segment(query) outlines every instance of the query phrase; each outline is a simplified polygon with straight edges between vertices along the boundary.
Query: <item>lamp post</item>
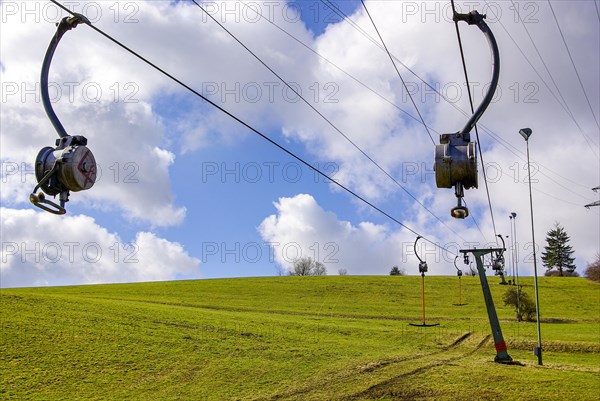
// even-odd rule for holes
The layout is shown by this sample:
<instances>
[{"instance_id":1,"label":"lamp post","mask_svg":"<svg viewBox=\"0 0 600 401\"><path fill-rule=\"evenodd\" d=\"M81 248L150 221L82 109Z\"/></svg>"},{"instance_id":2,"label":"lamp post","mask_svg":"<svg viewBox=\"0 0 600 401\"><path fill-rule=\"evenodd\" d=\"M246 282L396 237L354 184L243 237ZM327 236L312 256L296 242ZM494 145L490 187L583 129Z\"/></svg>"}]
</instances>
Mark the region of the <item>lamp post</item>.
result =
<instances>
[{"instance_id":1,"label":"lamp post","mask_svg":"<svg viewBox=\"0 0 600 401\"><path fill-rule=\"evenodd\" d=\"M536 251L535 246L534 221L532 198L530 164L528 140L532 133L531 128L522 128L519 132L526 142L528 175L530 204L533 250L534 274L534 282L536 305L537 335L537 339L538 341L537 346L534 350L534 354L538 356L538 365L542 365L542 347L541 336L540 321L539 298L538 283L537 266Z\"/></svg>"}]
</instances>

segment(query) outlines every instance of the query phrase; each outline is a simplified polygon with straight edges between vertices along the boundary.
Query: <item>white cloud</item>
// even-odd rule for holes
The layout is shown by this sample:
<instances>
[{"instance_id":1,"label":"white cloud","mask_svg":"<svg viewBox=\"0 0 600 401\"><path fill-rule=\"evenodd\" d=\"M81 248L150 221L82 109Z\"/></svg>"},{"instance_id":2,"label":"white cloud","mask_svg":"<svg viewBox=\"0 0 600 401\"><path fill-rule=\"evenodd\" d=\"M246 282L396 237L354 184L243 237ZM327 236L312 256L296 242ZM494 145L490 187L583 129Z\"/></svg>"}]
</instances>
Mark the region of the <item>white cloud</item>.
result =
<instances>
[{"instance_id":1,"label":"white cloud","mask_svg":"<svg viewBox=\"0 0 600 401\"><path fill-rule=\"evenodd\" d=\"M277 213L264 219L258 230L265 242L275 244L275 261L285 269L290 269L295 259L300 256L310 257L324 263L330 274L335 274L340 269L347 269L349 274L377 275L389 273L392 266L397 265L406 269L409 274L417 273L418 260L414 254L413 246L416 236L406 230L394 228L366 221L355 225L347 221L339 220L335 214L320 207L312 196L300 193L292 198L281 198L274 203ZM447 263L455 257L450 253L444 252L430 243L419 242L418 254L428 260L430 271L434 274L448 273L455 268Z\"/></svg>"},{"instance_id":2,"label":"white cloud","mask_svg":"<svg viewBox=\"0 0 600 401\"><path fill-rule=\"evenodd\" d=\"M281 198L274 203L277 213L266 217L257 229L265 243L273 243L275 260L284 269L290 269L297 257L304 256L319 260L325 264L330 274L335 274L341 268L347 269L349 274L377 275L388 274L392 266L397 265L405 269L408 274L418 274L418 259L414 252L415 234L397 226L380 225L367 221L354 225L347 221L339 220L334 213L323 209L311 195L300 194L290 198ZM427 238L417 243L417 254L429 264L429 274L455 274L454 259L460 249L498 247L492 234L485 239L475 228L464 229L464 222L455 220L449 226L467 239L458 238L451 231L441 228L439 224L425 224L426 212L417 209L414 218L403 222ZM517 214L519 272L524 275L533 275L533 268L529 218L527 213ZM571 220L565 219L564 225L572 240L571 245L578 244L583 250L575 248L579 274L583 271L587 263L592 261L593 253L586 253L588 249L594 250L593 239L584 239ZM511 258L509 251L505 255L507 275L511 270ZM536 240L537 244L544 244L544 231L538 230ZM502 218L509 215L509 209L502 207ZM465 270L461 256L457 263L459 268ZM543 274L543 265L538 261L538 271ZM510 240L506 240L506 247L510 250ZM506 231L500 231L505 235L510 232L508 226ZM487 233L492 228L482 227ZM538 249L538 259L542 255Z\"/></svg>"},{"instance_id":3,"label":"white cloud","mask_svg":"<svg viewBox=\"0 0 600 401\"><path fill-rule=\"evenodd\" d=\"M505 235L510 231L508 215L512 210L519 214L518 238L522 259L531 257L528 191L526 183L525 143L518 133L519 128L531 127L534 133L530 141L534 179L535 230L539 256L544 245L545 234L556 221L563 224L570 235L580 273L598 250L600 233L598 209L587 210L582 206L598 198L589 190L598 184L600 177L598 150L600 134L576 79L555 23L547 5L539 5L527 26L592 146L592 151L580 132L522 56L499 22L506 27L545 78L551 84L520 23L516 22L508 4L496 4L502 7L500 21L488 10L488 22L497 38L501 55L500 85L496 97L480 121L495 132L500 139L494 139L484 130L480 129L480 138L489 174L496 173L489 184L497 232ZM452 233L406 195L330 128L312 129L307 128L317 117L287 123L287 135L301 139L314 153L339 163L342 170L335 176L365 197L378 202L382 198L398 200L398 207L388 206L388 210L398 210L398 218L426 235L434 234L443 243L474 241L483 244L495 240L483 178L480 168L480 189L466 191L466 199L484 234L475 228L465 228L473 221L456 221L449 218L449 211L456 203L452 190L434 188L433 176L423 169L433 165L433 147L423 128L322 61L313 67L313 74L325 80L331 76L340 86L340 103L320 105L336 124L431 210L457 233ZM468 100L453 22L444 13L447 3L416 3L368 1L367 5L391 51L429 82L439 82L442 93L451 96L451 89L461 89L454 104L468 111ZM411 113L416 114L387 56L346 22L329 25L329 29L315 41L319 50L339 66L350 72ZM599 26L590 2L553 2L561 21L578 20L579 24L562 23L562 27L594 108L598 110L599 97L600 55L588 49L599 47ZM467 119L425 87L418 79L400 66L403 77L414 89L416 101L427 122L440 133L460 131ZM490 51L483 35L478 28L461 23L460 27L476 108L484 93L483 87L491 78ZM350 18L377 39L367 15L360 9ZM402 179L402 173L417 165L417 173ZM534 265L530 262L521 265L523 272L531 273ZM416 9L408 13L407 4Z\"/></svg>"},{"instance_id":4,"label":"white cloud","mask_svg":"<svg viewBox=\"0 0 600 401\"><path fill-rule=\"evenodd\" d=\"M188 255L181 245L161 238L150 232L138 232L134 240L127 243L118 235L97 224L93 218L86 216L56 216L41 212L1 208L0 213L2 231L1 270L1 287L91 284L100 283L129 282L168 280L184 277L199 278L199 260Z\"/></svg>"},{"instance_id":5,"label":"white cloud","mask_svg":"<svg viewBox=\"0 0 600 401\"><path fill-rule=\"evenodd\" d=\"M303 146L315 160L337 163L339 170L335 177L366 198L388 206L400 220L443 243L474 240L484 243L478 229L465 227L468 222L451 220L447 212L456 203L452 191L433 187L433 145L422 126L292 40L264 20L234 17L253 16L252 11L225 16L223 7L214 15L288 81L297 82L312 102L318 88L316 107L457 233L452 233L412 200L307 106L285 98L290 95L280 82L190 2L154 1L135 3L137 23L125 23L123 9L116 24L111 2L93 2L103 7L103 17L93 23L170 72L264 132L281 133L293 150ZM71 101L65 86L56 110L69 132L86 135L104 174L92 190L72 195L72 201L117 211L126 218L161 227L184 222L187 205L176 203L168 167L176 161L175 153L188 153L224 142L235 145L248 131L195 97L83 25L66 35L52 65L51 82L80 82ZM502 63L499 95L480 121L499 135L504 144L494 141L484 130L480 131L485 161L501 169L501 178L489 185L499 234L508 232L508 213L515 210L519 214L518 240L530 239L527 186L523 185L524 145L517 129L529 126L535 131L531 141L532 160L542 167L534 191L537 242L542 245L544 234L556 220L564 224L571 237L580 268L595 255L600 241L597 210L587 210L579 206L597 199L589 188L599 185L599 162L581 134L523 58L490 10L472 6L488 13L488 21L499 41ZM24 94L23 88L33 88L38 78L40 61L55 28L51 21L26 21L8 16L1 32L3 96L0 160L20 166L22 162L32 163L38 149L53 142L55 135L34 94ZM469 108L455 33L447 2L366 2L390 50L428 81L434 83L464 111ZM416 113L386 55L346 22L331 24L323 35L314 38L302 23L287 20L278 12L274 21L415 117ZM527 25L573 112L597 151L600 136L575 78L548 6L541 3ZM589 1L553 2L572 51L594 108L598 110L600 57L598 53L599 24ZM400 66L427 123L440 133L458 131L467 119ZM490 78L489 49L479 29L460 24L476 104ZM385 227L343 223L321 211L333 238L341 241L350 237L364 246L364 254L374 254L376 236L391 249L395 231ZM2 201L12 206L25 204L34 182L31 173L12 174L12 164L3 163ZM500 19L546 79L550 81L509 4L494 3L503 9ZM466 191L469 205L487 239L493 239L482 176L479 190ZM273 218L271 236L292 240L303 232L298 227ZM175 112L161 120L156 105L171 95ZM351 18L376 39L369 20L360 8ZM299 210L316 212L319 207L302 204L279 212L289 220ZM97 84L104 95L99 103L90 102ZM295 221L310 226L317 223L299 214ZM378 255L377 265L387 266L391 260ZM123 182L133 171L138 182ZM76 49L78 57L69 57L70 49ZM127 96L139 102L124 104Z\"/></svg>"}]
</instances>

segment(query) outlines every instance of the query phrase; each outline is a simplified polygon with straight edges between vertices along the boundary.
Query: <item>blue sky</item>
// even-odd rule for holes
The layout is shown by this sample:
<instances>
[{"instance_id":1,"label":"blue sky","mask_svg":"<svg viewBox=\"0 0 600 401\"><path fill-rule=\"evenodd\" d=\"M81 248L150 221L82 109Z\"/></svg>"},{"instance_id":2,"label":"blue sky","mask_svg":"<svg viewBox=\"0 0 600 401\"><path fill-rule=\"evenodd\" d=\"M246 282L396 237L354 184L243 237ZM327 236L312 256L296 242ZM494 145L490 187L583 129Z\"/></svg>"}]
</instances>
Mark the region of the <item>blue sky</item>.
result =
<instances>
[{"instance_id":1,"label":"blue sky","mask_svg":"<svg viewBox=\"0 0 600 401\"><path fill-rule=\"evenodd\" d=\"M308 101L401 183L424 207L390 180L201 11L191 2L132 2L112 7L102 2L81 2L73 11L86 12L92 22L307 161L316 166L450 253L425 242L419 246L433 274L454 274L453 254L458 248L495 245L494 234L510 234L509 212L517 212L518 261L523 275L533 272L524 143L517 130L531 126L537 254L543 249L545 233L558 221L570 233L579 272L594 258L600 241L600 213L582 206L598 199L591 189L600 182L598 117L600 62L596 51L600 34L596 4L589 1L552 1L577 71L572 66L551 11L545 3L456 3L461 10L476 8L488 14L488 23L498 39L502 62L500 89L482 120L481 140L495 218L492 222L480 168L480 189L467 191L466 196L473 218L454 221L448 214L456 202L451 190L435 188L432 141L416 118L416 111L389 59L371 40L379 41L359 1L333 1L352 21L345 21L318 1L292 2L204 2L200 4L285 79L296 84ZM320 177L286 154L83 25L66 34L56 54L50 76L57 114L69 132L85 134L103 172L96 186L84 193L72 193L66 217L50 216L28 204L28 195L35 183L28 169L39 149L53 143L56 136L35 93L43 52L54 32L58 9L48 2L22 3L4 1L1 32L3 103L1 112L2 210L2 287L272 275L285 271L300 253L323 261L331 275L345 268L349 274L387 274L393 265L401 265L410 275L419 273L412 249L415 235ZM400 64L400 70L437 144L439 133L457 132L467 120L457 109L469 109L453 22L449 20L449 2L365 2L392 53L450 100L446 102ZM460 24L476 103L480 100L490 76L489 49L478 29ZM319 53L318 57L252 11L252 7ZM74 60L67 55L73 47L82 54ZM351 24L356 24L375 39L368 39Z\"/></svg>"}]
</instances>

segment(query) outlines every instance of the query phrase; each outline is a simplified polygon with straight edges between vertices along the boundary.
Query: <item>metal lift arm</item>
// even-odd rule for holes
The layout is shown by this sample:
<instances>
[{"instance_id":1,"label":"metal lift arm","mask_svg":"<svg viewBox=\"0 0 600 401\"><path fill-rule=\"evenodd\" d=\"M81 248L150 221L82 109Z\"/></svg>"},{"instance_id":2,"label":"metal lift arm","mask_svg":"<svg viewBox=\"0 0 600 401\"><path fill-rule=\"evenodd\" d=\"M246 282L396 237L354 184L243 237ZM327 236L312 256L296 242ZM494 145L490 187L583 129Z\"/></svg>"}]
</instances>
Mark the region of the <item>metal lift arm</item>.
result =
<instances>
[{"instance_id":1,"label":"metal lift arm","mask_svg":"<svg viewBox=\"0 0 600 401\"><path fill-rule=\"evenodd\" d=\"M41 92L43 105L46 112L59 137L56 141L56 147L44 147L37 155L35 165L35 172L37 183L29 198L31 203L45 211L55 214L61 215L66 213L65 204L69 199L70 191L75 192L90 189L96 181L96 161L90 150L86 147L87 139L81 135L72 136L68 134L54 111L49 97L48 80L50 67L54 54L63 35L81 23L91 23L86 17L80 14L76 14L72 17L66 17L61 20L47 50L41 70ZM59 204L46 198L46 194L54 197L59 196ZM41 188L41 192L37 192Z\"/></svg>"},{"instance_id":2,"label":"metal lift arm","mask_svg":"<svg viewBox=\"0 0 600 401\"><path fill-rule=\"evenodd\" d=\"M500 61L498 45L493 34L485 21L485 15L479 14L476 10L466 14L455 13L453 17L453 21L464 21L471 25L476 25L483 33L488 41L492 54L492 60L493 70L491 83L485 96L475 112L468 121L460 133L468 133L472 130L491 102L496 91L499 79L500 67Z\"/></svg>"},{"instance_id":3,"label":"metal lift arm","mask_svg":"<svg viewBox=\"0 0 600 401\"><path fill-rule=\"evenodd\" d=\"M40 84L41 82L41 95L44 108L60 138L69 136L68 135L54 111L49 97L48 80L50 65L56 49L64 34L68 31L74 28L81 23L91 23L84 15L76 14L72 17L64 17L58 25L57 30L48 47L42 67Z\"/></svg>"}]
</instances>

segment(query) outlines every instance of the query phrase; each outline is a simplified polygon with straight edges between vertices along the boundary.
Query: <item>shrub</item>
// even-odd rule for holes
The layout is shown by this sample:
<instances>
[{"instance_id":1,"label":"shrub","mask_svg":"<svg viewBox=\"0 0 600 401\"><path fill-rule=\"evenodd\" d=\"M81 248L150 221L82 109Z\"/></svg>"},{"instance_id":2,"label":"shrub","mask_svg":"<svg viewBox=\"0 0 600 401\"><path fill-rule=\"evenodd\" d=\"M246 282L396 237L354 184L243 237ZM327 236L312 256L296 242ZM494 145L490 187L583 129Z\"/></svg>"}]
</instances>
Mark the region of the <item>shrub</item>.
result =
<instances>
[{"instance_id":1,"label":"shrub","mask_svg":"<svg viewBox=\"0 0 600 401\"><path fill-rule=\"evenodd\" d=\"M518 321L522 321L524 319L528 321L534 321L535 319L536 311L535 302L531 299L527 293L522 290L522 286L519 286L518 296L519 302L517 302L517 287L511 285L507 290L503 296L504 305L514 306Z\"/></svg>"},{"instance_id":2,"label":"shrub","mask_svg":"<svg viewBox=\"0 0 600 401\"><path fill-rule=\"evenodd\" d=\"M390 275L395 276L402 276L406 275L406 271L405 273L404 269L399 269L398 266L393 266L390 272Z\"/></svg>"},{"instance_id":3,"label":"shrub","mask_svg":"<svg viewBox=\"0 0 600 401\"><path fill-rule=\"evenodd\" d=\"M589 279L595 281L600 282L600 253L596 254L596 259L593 263L589 264L585 272L585 276Z\"/></svg>"},{"instance_id":4,"label":"shrub","mask_svg":"<svg viewBox=\"0 0 600 401\"><path fill-rule=\"evenodd\" d=\"M563 271L561 276L561 272L557 270L549 270L544 273L545 276L550 277L560 277L558 276L567 277L578 277L580 276L578 272L572 271Z\"/></svg>"}]
</instances>

